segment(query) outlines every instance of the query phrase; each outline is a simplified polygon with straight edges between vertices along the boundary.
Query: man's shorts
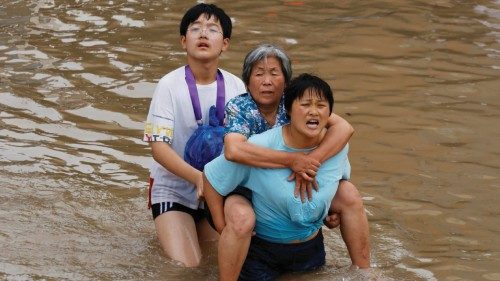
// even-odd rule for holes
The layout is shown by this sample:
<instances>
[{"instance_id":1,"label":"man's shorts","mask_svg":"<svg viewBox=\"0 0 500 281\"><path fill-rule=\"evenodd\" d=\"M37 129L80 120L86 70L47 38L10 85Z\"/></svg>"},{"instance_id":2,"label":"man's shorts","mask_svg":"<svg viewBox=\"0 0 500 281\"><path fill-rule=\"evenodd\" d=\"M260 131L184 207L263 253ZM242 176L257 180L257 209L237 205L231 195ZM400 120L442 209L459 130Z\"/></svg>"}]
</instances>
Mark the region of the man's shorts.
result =
<instances>
[{"instance_id":1,"label":"man's shorts","mask_svg":"<svg viewBox=\"0 0 500 281\"><path fill-rule=\"evenodd\" d=\"M184 212L191 215L196 223L197 222L198 222L205 217L205 213L204 209L192 209L181 204L176 202L161 202L163 203L158 203L154 204L151 206L153 218L154 219L160 215L166 212L173 211L177 211Z\"/></svg>"},{"instance_id":2,"label":"man's shorts","mask_svg":"<svg viewBox=\"0 0 500 281\"><path fill-rule=\"evenodd\" d=\"M247 188L242 186L238 186L231 192L226 196L224 198L224 202L229 196L234 195L238 195L242 196L246 199L251 203L252 201L252 192L251 190ZM208 204L205 203L205 215L208 221L212 228L216 230L215 226L213 222L212 216L208 207Z\"/></svg>"},{"instance_id":3,"label":"man's shorts","mask_svg":"<svg viewBox=\"0 0 500 281\"><path fill-rule=\"evenodd\" d=\"M205 217L205 211L202 209L193 209L176 202L163 202L159 203L151 204L151 196L152 188L154 181L153 177L149 179L148 200L148 208L151 208L152 212L153 220L160 215L166 212L171 211L179 211L187 213L191 215L196 223Z\"/></svg>"},{"instance_id":4,"label":"man's shorts","mask_svg":"<svg viewBox=\"0 0 500 281\"><path fill-rule=\"evenodd\" d=\"M297 272L314 270L319 268L325 264L325 252L322 232L320 228L317 235L312 239L301 243L289 244L272 243L253 235L248 254L245 261L238 280L242 281L251 280L260 280L265 281L270 280L274 280L280 275L289 272Z\"/></svg>"}]
</instances>

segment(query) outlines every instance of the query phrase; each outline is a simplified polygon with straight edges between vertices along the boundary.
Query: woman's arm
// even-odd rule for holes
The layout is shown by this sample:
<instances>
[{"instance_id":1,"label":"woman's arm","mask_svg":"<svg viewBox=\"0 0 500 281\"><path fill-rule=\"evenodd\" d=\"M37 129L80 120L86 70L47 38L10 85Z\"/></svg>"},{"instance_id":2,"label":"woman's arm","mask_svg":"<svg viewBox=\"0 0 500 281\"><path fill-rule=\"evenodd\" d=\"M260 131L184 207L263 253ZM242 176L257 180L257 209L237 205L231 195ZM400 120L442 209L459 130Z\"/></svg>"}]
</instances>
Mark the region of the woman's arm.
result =
<instances>
[{"instance_id":1,"label":"woman's arm","mask_svg":"<svg viewBox=\"0 0 500 281\"><path fill-rule=\"evenodd\" d=\"M294 197L300 196L303 203L307 197L311 201L313 188L318 189L317 185L314 179L318 170L320 165L319 161L309 155L302 153L294 153L274 150L258 146L248 142L244 135L236 133L230 133L225 136L224 143L224 153L227 160L255 167L270 168L281 168L290 167L293 171L288 180L295 180Z\"/></svg>"},{"instance_id":2,"label":"woman's arm","mask_svg":"<svg viewBox=\"0 0 500 281\"><path fill-rule=\"evenodd\" d=\"M311 180L315 176L320 164L315 158L303 153L293 153L275 150L259 146L249 143L244 135L237 133L228 133L224 139L224 154L227 160L251 166L265 168L284 168L289 167L295 172L301 175L306 179Z\"/></svg>"}]
</instances>

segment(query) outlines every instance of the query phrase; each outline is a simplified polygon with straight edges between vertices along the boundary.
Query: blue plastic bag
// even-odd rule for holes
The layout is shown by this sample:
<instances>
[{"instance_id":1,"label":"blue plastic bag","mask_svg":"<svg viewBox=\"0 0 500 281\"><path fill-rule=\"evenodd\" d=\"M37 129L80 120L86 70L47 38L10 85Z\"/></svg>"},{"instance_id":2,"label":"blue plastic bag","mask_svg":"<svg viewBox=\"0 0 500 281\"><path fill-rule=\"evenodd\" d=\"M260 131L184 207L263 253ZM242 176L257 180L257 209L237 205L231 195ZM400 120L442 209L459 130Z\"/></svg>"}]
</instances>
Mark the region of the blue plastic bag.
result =
<instances>
[{"instance_id":1,"label":"blue plastic bag","mask_svg":"<svg viewBox=\"0 0 500 281\"><path fill-rule=\"evenodd\" d=\"M209 111L209 125L200 125L189 139L186 144L184 155L184 160L192 166L201 171L202 171L205 165L206 164L221 154L223 147L224 127L219 125L219 121L216 116L216 107L212 106Z\"/></svg>"}]
</instances>

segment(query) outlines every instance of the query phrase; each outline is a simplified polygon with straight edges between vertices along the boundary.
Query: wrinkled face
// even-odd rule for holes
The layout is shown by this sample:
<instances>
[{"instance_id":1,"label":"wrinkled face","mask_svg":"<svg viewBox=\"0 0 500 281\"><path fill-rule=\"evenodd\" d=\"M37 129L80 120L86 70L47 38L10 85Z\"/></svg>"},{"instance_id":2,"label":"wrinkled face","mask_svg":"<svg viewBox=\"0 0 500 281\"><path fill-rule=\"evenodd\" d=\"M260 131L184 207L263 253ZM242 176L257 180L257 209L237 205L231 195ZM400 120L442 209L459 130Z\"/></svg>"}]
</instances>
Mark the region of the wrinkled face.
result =
<instances>
[{"instance_id":1,"label":"wrinkled face","mask_svg":"<svg viewBox=\"0 0 500 281\"><path fill-rule=\"evenodd\" d=\"M328 102L322 95L308 89L307 89L302 97L294 100L291 107L290 112L289 111L291 129L296 132L306 137L310 137L311 138L319 136L321 132L326 125L330 114L330 107Z\"/></svg>"},{"instance_id":2,"label":"wrinkled face","mask_svg":"<svg viewBox=\"0 0 500 281\"><path fill-rule=\"evenodd\" d=\"M248 89L249 89L251 95L259 107L264 106L274 106L278 107L285 87L285 77L282 71L280 61L274 57L269 57L257 62L253 65L249 81Z\"/></svg>"},{"instance_id":3,"label":"wrinkled face","mask_svg":"<svg viewBox=\"0 0 500 281\"><path fill-rule=\"evenodd\" d=\"M201 61L209 61L218 58L220 54L228 48L229 44L229 38L223 38L223 31L219 21L213 16L208 19L205 14L201 14L197 20L189 25L187 29L186 36L181 36L181 43L184 49L187 51L188 57L194 58Z\"/></svg>"}]
</instances>

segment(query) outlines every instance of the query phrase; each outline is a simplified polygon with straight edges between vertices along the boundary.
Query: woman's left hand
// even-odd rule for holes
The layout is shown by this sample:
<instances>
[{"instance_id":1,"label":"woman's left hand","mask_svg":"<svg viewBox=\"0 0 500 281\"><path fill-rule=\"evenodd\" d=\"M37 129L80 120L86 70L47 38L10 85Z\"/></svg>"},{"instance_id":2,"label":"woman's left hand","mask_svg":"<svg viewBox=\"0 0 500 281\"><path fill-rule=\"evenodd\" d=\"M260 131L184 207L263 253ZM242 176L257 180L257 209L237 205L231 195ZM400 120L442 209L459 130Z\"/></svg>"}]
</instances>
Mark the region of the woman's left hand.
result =
<instances>
[{"instance_id":1,"label":"woman's left hand","mask_svg":"<svg viewBox=\"0 0 500 281\"><path fill-rule=\"evenodd\" d=\"M318 184L315 178L316 177L311 177L312 181L310 180L305 179L301 174L294 172L292 172L288 179L290 181L295 180L295 183L294 196L297 197L300 195L302 203L303 202L305 202L306 198L310 201L312 200L312 191L313 187L317 192L318 190Z\"/></svg>"}]
</instances>

